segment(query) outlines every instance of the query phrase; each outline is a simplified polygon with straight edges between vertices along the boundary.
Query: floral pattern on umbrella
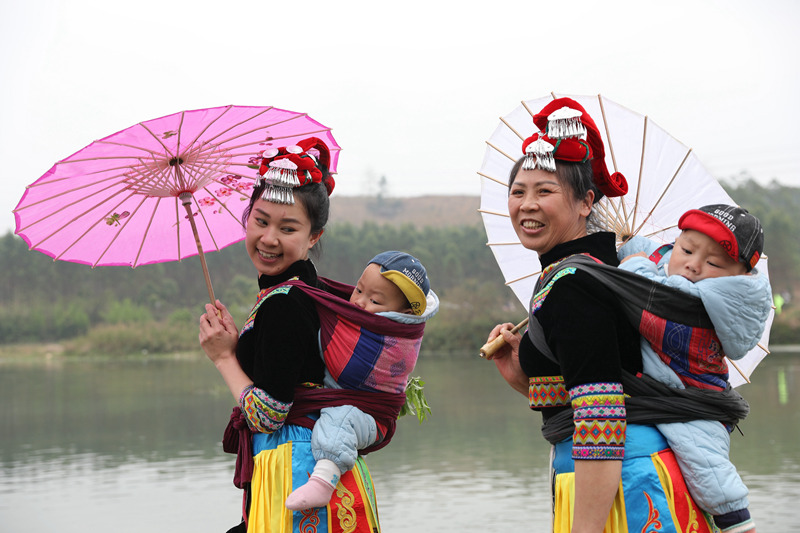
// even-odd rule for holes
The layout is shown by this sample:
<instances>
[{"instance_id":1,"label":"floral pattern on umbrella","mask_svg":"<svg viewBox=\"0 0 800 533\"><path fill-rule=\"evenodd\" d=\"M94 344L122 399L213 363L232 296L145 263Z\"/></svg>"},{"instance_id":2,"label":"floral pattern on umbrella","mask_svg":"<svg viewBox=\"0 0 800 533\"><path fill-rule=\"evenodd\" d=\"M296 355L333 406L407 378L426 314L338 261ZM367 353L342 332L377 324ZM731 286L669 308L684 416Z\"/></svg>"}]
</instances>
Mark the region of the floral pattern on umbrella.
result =
<instances>
[{"instance_id":1,"label":"floral pattern on umbrella","mask_svg":"<svg viewBox=\"0 0 800 533\"><path fill-rule=\"evenodd\" d=\"M134 267L200 255L213 301L203 254L222 248L245 238L241 218L250 196L264 149L291 145L310 136L319 137L331 150L331 173L336 171L340 148L328 128L305 114L272 107L225 106L181 112L140 123L92 143L56 164L27 188L15 210L16 232L30 247L56 259L95 266L122 265Z\"/></svg>"}]
</instances>

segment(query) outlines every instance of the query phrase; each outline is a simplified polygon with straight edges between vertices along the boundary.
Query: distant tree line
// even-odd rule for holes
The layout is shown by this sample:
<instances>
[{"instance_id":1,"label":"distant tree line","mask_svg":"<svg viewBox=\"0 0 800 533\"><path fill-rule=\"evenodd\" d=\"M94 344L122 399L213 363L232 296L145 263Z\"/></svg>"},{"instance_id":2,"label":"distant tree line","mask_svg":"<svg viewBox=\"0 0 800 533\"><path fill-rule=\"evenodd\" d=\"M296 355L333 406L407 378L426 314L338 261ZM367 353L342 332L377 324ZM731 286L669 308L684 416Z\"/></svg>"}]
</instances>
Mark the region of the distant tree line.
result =
<instances>
[{"instance_id":1,"label":"distant tree line","mask_svg":"<svg viewBox=\"0 0 800 533\"><path fill-rule=\"evenodd\" d=\"M183 261L142 266L135 269L123 267L97 267L54 261L46 255L28 249L21 239L9 233L0 239L0 343L56 341L90 335L92 344L116 351L151 351L197 347L196 320L208 298L199 258L194 257ZM358 227L346 223L330 225L323 236L320 254L313 259L321 275L353 284L369 260L380 251L394 249L407 251L420 259L427 269L432 286L442 300L442 310L427 330L424 349L453 351L462 346L477 350L493 325L508 314L503 312L514 300L513 294L504 284L481 227L475 225L417 229L410 225L399 227L366 223ZM256 274L241 242L206 256L216 296L225 303L240 325L248 313L257 291ZM516 314L524 314L519 304ZM177 336L185 340L169 340Z\"/></svg>"},{"instance_id":2,"label":"distant tree line","mask_svg":"<svg viewBox=\"0 0 800 533\"><path fill-rule=\"evenodd\" d=\"M84 339L74 350L103 350L111 353L197 349L197 320L208 298L199 258L139 267L96 267L55 261L41 253L28 250L26 244L10 232L0 239L0 343L43 342ZM322 239L321 254L314 259L321 275L353 284L369 259L381 251L393 249L408 251L420 259L427 268L432 286L441 299L441 312L428 324L422 351L477 351L494 323L523 319L524 310L504 283L480 225L416 228L410 225L394 226L369 222L359 226L346 223L331 223ZM774 184L763 186L748 178L724 185L732 197L760 218L765 229L770 278L775 291L795 295L800 287L800 242L796 217L800 209L800 189ZM206 256L216 296L227 305L240 325L244 321L256 292L256 274L241 242ZM773 327L773 342L800 342L800 306L791 301Z\"/></svg>"},{"instance_id":3,"label":"distant tree line","mask_svg":"<svg viewBox=\"0 0 800 533\"><path fill-rule=\"evenodd\" d=\"M800 288L800 224L797 219L800 212L800 188L783 186L775 182L765 186L760 185L745 174L738 180L723 184L730 196L738 203L760 219L765 233L765 252L768 257L768 270L774 292L797 292Z\"/></svg>"}]
</instances>

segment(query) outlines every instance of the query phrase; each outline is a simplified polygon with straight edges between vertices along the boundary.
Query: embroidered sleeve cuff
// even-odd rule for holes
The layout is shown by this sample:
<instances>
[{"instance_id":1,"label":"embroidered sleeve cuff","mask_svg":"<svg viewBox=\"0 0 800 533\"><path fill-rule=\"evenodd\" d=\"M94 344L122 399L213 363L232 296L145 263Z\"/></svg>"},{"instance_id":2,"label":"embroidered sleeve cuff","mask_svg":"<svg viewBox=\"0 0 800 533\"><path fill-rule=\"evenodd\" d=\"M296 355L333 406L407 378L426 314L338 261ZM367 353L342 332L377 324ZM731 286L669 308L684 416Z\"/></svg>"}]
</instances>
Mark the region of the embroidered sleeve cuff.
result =
<instances>
[{"instance_id":1,"label":"embroidered sleeve cuff","mask_svg":"<svg viewBox=\"0 0 800 533\"><path fill-rule=\"evenodd\" d=\"M281 402L273 398L262 389L250 385L243 390L239 400L239 405L247 420L248 424L252 431L263 433L271 433L280 429L283 425L286 419L292 404Z\"/></svg>"},{"instance_id":2,"label":"embroidered sleeve cuff","mask_svg":"<svg viewBox=\"0 0 800 533\"><path fill-rule=\"evenodd\" d=\"M531 409L536 409L570 405L570 397L564 384L564 380L562 376L551 376L547 377L529 377L529 404Z\"/></svg>"},{"instance_id":3,"label":"embroidered sleeve cuff","mask_svg":"<svg viewBox=\"0 0 800 533\"><path fill-rule=\"evenodd\" d=\"M573 436L573 459L580 460L620 460L624 458L624 451L626 427L626 412L622 385L618 383L594 383L577 386L569 390L574 416L575 430Z\"/></svg>"}]
</instances>

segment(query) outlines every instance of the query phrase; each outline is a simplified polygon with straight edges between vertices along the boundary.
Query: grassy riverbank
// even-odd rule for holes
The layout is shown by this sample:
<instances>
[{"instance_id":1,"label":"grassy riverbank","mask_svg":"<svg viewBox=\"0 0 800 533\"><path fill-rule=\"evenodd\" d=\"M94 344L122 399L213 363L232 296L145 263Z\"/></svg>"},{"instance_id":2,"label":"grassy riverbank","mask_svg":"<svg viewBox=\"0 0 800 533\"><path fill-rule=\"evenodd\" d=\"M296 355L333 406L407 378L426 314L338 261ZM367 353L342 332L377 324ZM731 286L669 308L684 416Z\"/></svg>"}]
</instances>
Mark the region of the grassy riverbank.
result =
<instances>
[{"instance_id":1,"label":"grassy riverbank","mask_svg":"<svg viewBox=\"0 0 800 533\"><path fill-rule=\"evenodd\" d=\"M201 359L205 357L202 351L197 346L193 350L162 353L144 352L112 355L96 351L86 351L80 354L68 351L67 343L21 343L0 345L0 366L5 364L18 365L57 365L67 362L139 360L167 359L174 360L190 360Z\"/></svg>"},{"instance_id":2,"label":"grassy riverbank","mask_svg":"<svg viewBox=\"0 0 800 533\"><path fill-rule=\"evenodd\" d=\"M158 322L153 321L145 323L102 325L92 328L84 335L57 342L0 344L0 363L34 361L54 362L66 359L113 359L137 357L202 357L203 353L199 347L197 337L197 327L194 323Z\"/></svg>"},{"instance_id":3,"label":"grassy riverbank","mask_svg":"<svg viewBox=\"0 0 800 533\"><path fill-rule=\"evenodd\" d=\"M205 357L198 344L198 328L196 318L189 312L175 313L165 320L149 320L131 323L100 324L89 328L83 335L55 342L0 344L0 362L53 361L72 359L165 358L200 358ZM481 299L479 290L472 286L466 286L459 289L473 296L473 305L445 305L438 315L427 326L420 356L445 353L452 354L476 354L485 341L486 336L495 324L520 318L518 309L501 309L489 298ZM800 306L785 307L776 317L771 329L770 346L771 351L797 351L792 348L800 345ZM243 323L247 309L232 309L236 323ZM466 295L456 294L461 302L466 300ZM490 309L490 313L475 311Z\"/></svg>"}]
</instances>

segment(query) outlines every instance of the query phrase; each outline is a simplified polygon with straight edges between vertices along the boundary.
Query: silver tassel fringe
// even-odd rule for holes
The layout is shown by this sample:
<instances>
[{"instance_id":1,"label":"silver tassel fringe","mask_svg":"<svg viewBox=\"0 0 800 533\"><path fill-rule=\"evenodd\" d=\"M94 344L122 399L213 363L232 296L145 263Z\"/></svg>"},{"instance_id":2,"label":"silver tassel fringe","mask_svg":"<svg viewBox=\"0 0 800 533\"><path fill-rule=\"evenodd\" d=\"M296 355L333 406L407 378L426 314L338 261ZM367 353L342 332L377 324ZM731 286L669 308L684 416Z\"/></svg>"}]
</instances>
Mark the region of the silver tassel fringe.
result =
<instances>
[{"instance_id":1,"label":"silver tassel fringe","mask_svg":"<svg viewBox=\"0 0 800 533\"><path fill-rule=\"evenodd\" d=\"M261 197L263 200L280 204L292 205L295 203L291 187L289 188L283 187L270 184L265 189Z\"/></svg>"},{"instance_id":2,"label":"silver tassel fringe","mask_svg":"<svg viewBox=\"0 0 800 533\"><path fill-rule=\"evenodd\" d=\"M540 138L526 147L526 155L522 165L522 170L533 170L537 168L550 172L556 172L555 160L553 156L554 146Z\"/></svg>"},{"instance_id":3,"label":"silver tassel fringe","mask_svg":"<svg viewBox=\"0 0 800 533\"><path fill-rule=\"evenodd\" d=\"M580 119L582 112L567 107L564 107L552 113L548 117L547 135L551 138L555 139L574 138L574 137L585 138L587 132L586 128Z\"/></svg>"},{"instance_id":4,"label":"silver tassel fringe","mask_svg":"<svg viewBox=\"0 0 800 533\"><path fill-rule=\"evenodd\" d=\"M297 176L297 170L270 166L264 175L264 178L267 182L280 187L294 187L299 186L300 182Z\"/></svg>"}]
</instances>

